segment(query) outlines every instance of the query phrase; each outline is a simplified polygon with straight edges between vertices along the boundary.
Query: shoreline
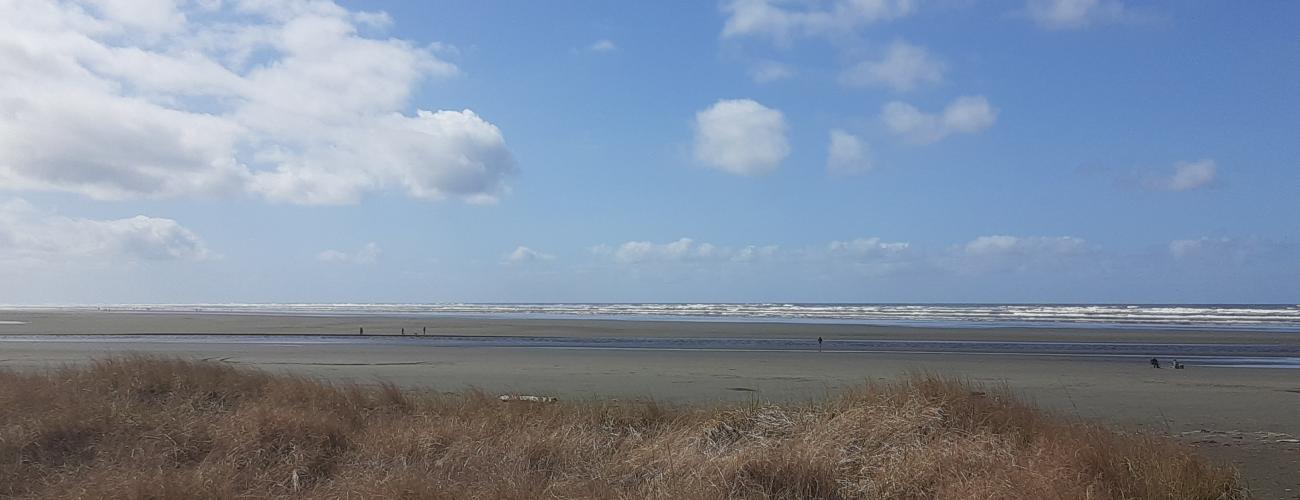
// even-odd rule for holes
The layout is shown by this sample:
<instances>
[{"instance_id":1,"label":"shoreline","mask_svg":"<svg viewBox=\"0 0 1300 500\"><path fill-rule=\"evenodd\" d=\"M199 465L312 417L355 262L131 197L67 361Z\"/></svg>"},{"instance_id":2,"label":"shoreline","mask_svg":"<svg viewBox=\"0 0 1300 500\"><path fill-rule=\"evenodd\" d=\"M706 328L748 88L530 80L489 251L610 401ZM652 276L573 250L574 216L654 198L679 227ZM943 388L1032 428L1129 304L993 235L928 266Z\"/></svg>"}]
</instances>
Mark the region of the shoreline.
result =
<instances>
[{"instance_id":1,"label":"shoreline","mask_svg":"<svg viewBox=\"0 0 1300 500\"><path fill-rule=\"evenodd\" d=\"M1300 332L1224 329L1127 328L1012 326L952 327L839 323L656 320L620 319L492 318L378 314L353 314L321 315L169 312L35 311L0 311L0 335L122 334L143 335L161 334L250 335L298 334L303 335L357 335L359 327L366 329L366 336L399 336L402 328L408 329L408 336L425 331L430 336L529 337L614 337L629 336L659 338L829 338L851 340L970 340L1039 342L1043 341L1164 343L1223 341L1300 346Z\"/></svg>"},{"instance_id":2,"label":"shoreline","mask_svg":"<svg viewBox=\"0 0 1300 500\"><path fill-rule=\"evenodd\" d=\"M903 317L887 314L871 317L761 313L750 315L735 312L715 313L573 312L585 304L547 304L540 310L527 310L532 304L519 304L522 309L514 311L493 310L500 304L471 304L460 310L405 310L398 305L368 311L364 308L326 310L311 308L265 309L195 305L191 308L160 306L114 308L98 306L0 306L0 314L82 314L176 316L282 317L328 319L350 318L361 320L372 318L433 322L460 321L603 321L646 323L706 323L760 325L811 325L880 328L901 328L975 330L1000 329L1156 331L1193 332L1204 331L1257 333L1300 334L1300 315L1293 321L1260 321L1259 318L1275 319L1274 315L1257 316L1255 321L1227 320L1132 320L1081 319L1082 315L1061 313L1054 321L1049 313L1042 319L1029 319L1016 315L1003 317L985 314L965 314ZM1066 306L1005 304L987 307L1062 307ZM1228 305L1150 305L1150 307L1219 307ZM1291 308L1281 304L1255 304L1261 307ZM625 304L596 304L592 307ZM960 304L953 307L983 306ZM1094 305L1087 306L1111 307L1115 305ZM556 310L544 309L554 305Z\"/></svg>"}]
</instances>

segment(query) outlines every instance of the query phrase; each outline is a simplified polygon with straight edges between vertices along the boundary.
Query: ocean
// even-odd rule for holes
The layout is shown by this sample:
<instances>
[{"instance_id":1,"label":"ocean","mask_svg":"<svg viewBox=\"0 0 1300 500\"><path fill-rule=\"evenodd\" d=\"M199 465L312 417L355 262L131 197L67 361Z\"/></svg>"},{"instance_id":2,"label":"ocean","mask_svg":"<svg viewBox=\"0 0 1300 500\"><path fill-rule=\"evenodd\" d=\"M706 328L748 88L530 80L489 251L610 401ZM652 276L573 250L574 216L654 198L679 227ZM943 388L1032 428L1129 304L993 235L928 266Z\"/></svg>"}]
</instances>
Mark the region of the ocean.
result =
<instances>
[{"instance_id":1,"label":"ocean","mask_svg":"<svg viewBox=\"0 0 1300 500\"><path fill-rule=\"evenodd\" d=\"M340 303L227 303L223 304L123 304L56 306L0 306L0 310L96 310L101 311L254 314L333 315L412 315L453 317L648 320L875 324L880 325L962 328L1004 327L1056 327L1243 330L1300 332L1300 305L1290 304L857 304L835 303L475 303L393 304Z\"/></svg>"}]
</instances>

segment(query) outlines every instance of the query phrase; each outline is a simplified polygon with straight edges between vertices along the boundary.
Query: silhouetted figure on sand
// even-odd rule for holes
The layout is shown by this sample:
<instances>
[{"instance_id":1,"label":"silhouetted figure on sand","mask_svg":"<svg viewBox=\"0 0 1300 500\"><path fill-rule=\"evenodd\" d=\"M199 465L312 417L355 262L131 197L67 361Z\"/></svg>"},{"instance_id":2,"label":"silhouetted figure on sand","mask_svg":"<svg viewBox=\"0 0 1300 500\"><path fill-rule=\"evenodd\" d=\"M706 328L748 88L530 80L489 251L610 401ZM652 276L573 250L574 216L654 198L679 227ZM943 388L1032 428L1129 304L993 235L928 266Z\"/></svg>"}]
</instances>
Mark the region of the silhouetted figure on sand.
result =
<instances>
[{"instance_id":1,"label":"silhouetted figure on sand","mask_svg":"<svg viewBox=\"0 0 1300 500\"><path fill-rule=\"evenodd\" d=\"M823 351L822 350L823 342L823 338L819 336L817 340L819 352Z\"/></svg>"},{"instance_id":2,"label":"silhouetted figure on sand","mask_svg":"<svg viewBox=\"0 0 1300 500\"><path fill-rule=\"evenodd\" d=\"M364 327L360 327L359 330L359 335L364 335Z\"/></svg>"},{"instance_id":3,"label":"silhouetted figure on sand","mask_svg":"<svg viewBox=\"0 0 1300 500\"><path fill-rule=\"evenodd\" d=\"M1158 369L1161 368L1159 362L1157 358L1151 358L1150 362L1151 366Z\"/></svg>"}]
</instances>

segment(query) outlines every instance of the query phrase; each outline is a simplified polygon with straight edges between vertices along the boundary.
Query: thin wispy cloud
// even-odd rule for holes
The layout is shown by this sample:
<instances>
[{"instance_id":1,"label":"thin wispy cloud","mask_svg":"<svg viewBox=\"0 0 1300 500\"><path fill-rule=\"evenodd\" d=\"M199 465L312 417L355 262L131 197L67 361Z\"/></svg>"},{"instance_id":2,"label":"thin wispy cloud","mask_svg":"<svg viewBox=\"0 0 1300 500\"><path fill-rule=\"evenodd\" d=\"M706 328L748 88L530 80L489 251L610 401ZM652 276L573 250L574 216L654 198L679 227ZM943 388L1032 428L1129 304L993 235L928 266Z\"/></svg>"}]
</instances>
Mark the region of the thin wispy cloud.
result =
<instances>
[{"instance_id":1,"label":"thin wispy cloud","mask_svg":"<svg viewBox=\"0 0 1300 500\"><path fill-rule=\"evenodd\" d=\"M1214 184L1217 174L1217 163L1211 159L1202 159L1197 161L1185 162L1178 162L1168 173L1148 175L1140 181L1141 186L1149 190L1178 192L1202 189Z\"/></svg>"},{"instance_id":2,"label":"thin wispy cloud","mask_svg":"<svg viewBox=\"0 0 1300 500\"><path fill-rule=\"evenodd\" d=\"M871 170L874 166L868 144L857 136L843 130L835 129L829 132L830 138L827 155L827 170L833 174L848 175L861 174Z\"/></svg>"},{"instance_id":3,"label":"thin wispy cloud","mask_svg":"<svg viewBox=\"0 0 1300 500\"><path fill-rule=\"evenodd\" d=\"M964 275L1043 272L1047 273L1096 271L1102 263L1097 257L1101 255L1099 249L1081 238L1072 236L1034 236L989 235L978 237L955 247L939 259L939 267Z\"/></svg>"},{"instance_id":4,"label":"thin wispy cloud","mask_svg":"<svg viewBox=\"0 0 1300 500\"><path fill-rule=\"evenodd\" d=\"M788 79L795 76L795 71L787 65L773 61L761 61L751 66L749 73L750 78L757 83L770 83Z\"/></svg>"},{"instance_id":5,"label":"thin wispy cloud","mask_svg":"<svg viewBox=\"0 0 1300 500\"><path fill-rule=\"evenodd\" d=\"M1232 266L1255 265L1267 269L1271 267L1278 274L1293 274L1300 273L1300 245L1255 236L1239 237L1213 237L1204 236L1197 238L1178 239L1168 242L1168 253L1178 265Z\"/></svg>"},{"instance_id":6,"label":"thin wispy cloud","mask_svg":"<svg viewBox=\"0 0 1300 500\"><path fill-rule=\"evenodd\" d=\"M1034 273L1046 275L1064 272L1072 273L1103 269L1113 257L1101 248L1081 238L1070 236L1034 236L988 235L953 245L923 247L908 242L875 237L864 237L789 248L776 245L747 245L736 247L697 242L689 237L663 243L648 241L630 241L614 245L599 245L591 249L592 256L615 264L634 267L651 265L663 270L677 269L684 270L708 266L721 270L728 266L743 263L763 265L734 270L747 273L794 272L809 275L825 272L835 277L837 271L852 276L884 277L904 273L942 277L983 276Z\"/></svg>"},{"instance_id":7,"label":"thin wispy cloud","mask_svg":"<svg viewBox=\"0 0 1300 500\"><path fill-rule=\"evenodd\" d=\"M722 32L723 38L749 36L766 38L780 42L787 42L798 37L821 37L842 35L867 25L908 15L913 11L912 0L833 0L826 2L785 2L777 0L732 0L724 3L722 9L726 17Z\"/></svg>"},{"instance_id":8,"label":"thin wispy cloud","mask_svg":"<svg viewBox=\"0 0 1300 500\"><path fill-rule=\"evenodd\" d=\"M544 262L555 260L555 256L535 250L526 246L518 246L503 258L503 263L513 265L522 265L531 263Z\"/></svg>"},{"instance_id":9,"label":"thin wispy cloud","mask_svg":"<svg viewBox=\"0 0 1300 500\"><path fill-rule=\"evenodd\" d=\"M674 241L663 243L657 243L650 241L629 241L615 245L602 244L591 248L591 253L598 258L604 258L620 264L684 263L751 262L776 256L780 248L775 245L750 245L734 248L698 242L690 238L681 238Z\"/></svg>"},{"instance_id":10,"label":"thin wispy cloud","mask_svg":"<svg viewBox=\"0 0 1300 500\"><path fill-rule=\"evenodd\" d=\"M590 52L601 53L607 53L617 51L618 47L612 40L606 39L602 39L594 42L587 46L587 50Z\"/></svg>"},{"instance_id":11,"label":"thin wispy cloud","mask_svg":"<svg viewBox=\"0 0 1300 500\"><path fill-rule=\"evenodd\" d=\"M939 84L943 81L946 65L931 55L925 48L899 40L892 43L880 59L860 62L846 69L839 77L840 84L857 87L872 86L882 86L901 92L910 91L922 86Z\"/></svg>"},{"instance_id":12,"label":"thin wispy cloud","mask_svg":"<svg viewBox=\"0 0 1300 500\"><path fill-rule=\"evenodd\" d=\"M997 120L998 112L984 96L963 96L954 100L941 111L934 113L924 112L909 104L899 101L888 102L882 109L881 119L888 130L910 143L921 145L934 143L954 134L974 134L991 127Z\"/></svg>"},{"instance_id":13,"label":"thin wispy cloud","mask_svg":"<svg viewBox=\"0 0 1300 500\"><path fill-rule=\"evenodd\" d=\"M366 265L376 263L383 252L377 243L369 242L356 251L349 252L345 251L330 249L324 250L317 254L317 260L326 263L355 264L361 264Z\"/></svg>"},{"instance_id":14,"label":"thin wispy cloud","mask_svg":"<svg viewBox=\"0 0 1300 500\"><path fill-rule=\"evenodd\" d=\"M1042 28L1059 30L1078 29L1097 23L1112 22L1122 19L1126 13L1125 5L1118 0L1028 0L1025 5L1025 12L1030 19Z\"/></svg>"}]
</instances>

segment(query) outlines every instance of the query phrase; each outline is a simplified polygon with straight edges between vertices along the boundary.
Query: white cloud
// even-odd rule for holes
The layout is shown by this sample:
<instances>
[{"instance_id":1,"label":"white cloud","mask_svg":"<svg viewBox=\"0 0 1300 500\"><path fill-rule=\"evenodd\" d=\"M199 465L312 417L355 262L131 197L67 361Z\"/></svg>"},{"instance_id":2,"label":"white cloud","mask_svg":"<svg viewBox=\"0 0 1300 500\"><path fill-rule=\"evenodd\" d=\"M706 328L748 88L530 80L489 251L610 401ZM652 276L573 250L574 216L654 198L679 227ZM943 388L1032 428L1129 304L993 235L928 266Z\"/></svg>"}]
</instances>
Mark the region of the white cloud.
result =
<instances>
[{"instance_id":1,"label":"white cloud","mask_svg":"<svg viewBox=\"0 0 1300 500\"><path fill-rule=\"evenodd\" d=\"M780 251L780 247L776 245L765 245L761 246L755 245L748 245L734 251L726 250L719 252L732 262L753 262L763 260L769 260L777 257Z\"/></svg>"},{"instance_id":2,"label":"white cloud","mask_svg":"<svg viewBox=\"0 0 1300 500\"><path fill-rule=\"evenodd\" d=\"M778 0L731 0L722 5L726 17L722 37L753 36L767 37L779 42L785 42L795 37L843 35L859 27L880 21L902 17L911 12L912 0L831 0L823 2L785 2Z\"/></svg>"},{"instance_id":3,"label":"white cloud","mask_svg":"<svg viewBox=\"0 0 1300 500\"><path fill-rule=\"evenodd\" d=\"M828 148L827 167L829 172L836 174L860 174L868 171L874 166L870 157L868 145L858 137L842 130L835 129L830 131L830 140Z\"/></svg>"},{"instance_id":4,"label":"white cloud","mask_svg":"<svg viewBox=\"0 0 1300 500\"><path fill-rule=\"evenodd\" d=\"M752 100L742 99L738 100L721 100L695 115L694 156L701 163L736 175L761 175L775 170L790 151L786 135L787 127L782 113Z\"/></svg>"},{"instance_id":5,"label":"white cloud","mask_svg":"<svg viewBox=\"0 0 1300 500\"><path fill-rule=\"evenodd\" d=\"M1057 237L1019 237L1003 235L980 236L964 245L964 252L969 255L1027 255L1044 253L1058 255L1076 254L1086 250L1086 242L1081 239L1069 236Z\"/></svg>"},{"instance_id":6,"label":"white cloud","mask_svg":"<svg viewBox=\"0 0 1300 500\"><path fill-rule=\"evenodd\" d=\"M1070 236L1051 237L1035 236L1023 237L1004 235L981 236L955 248L940 265L964 274L977 274L985 272L1024 272L1036 269L1056 269L1076 267L1088 256L1095 254L1095 249L1082 239Z\"/></svg>"},{"instance_id":7,"label":"white cloud","mask_svg":"<svg viewBox=\"0 0 1300 500\"><path fill-rule=\"evenodd\" d=\"M1172 256L1177 259L1181 259L1193 256L1199 254L1208 246L1222 245L1229 242L1226 238L1215 240L1204 237L1200 239L1173 240L1169 244L1169 251Z\"/></svg>"},{"instance_id":8,"label":"white cloud","mask_svg":"<svg viewBox=\"0 0 1300 500\"><path fill-rule=\"evenodd\" d=\"M177 8L175 0L89 0L85 3L104 18L136 31L148 34L156 34L173 32L186 21L185 17Z\"/></svg>"},{"instance_id":9,"label":"white cloud","mask_svg":"<svg viewBox=\"0 0 1300 500\"><path fill-rule=\"evenodd\" d=\"M380 29L390 21L384 13L351 12L331 2L263 2L252 0L190 4L104 0L84 8L75 2L10 0L0 18L0 108L0 185L7 189L75 192L97 199L258 196L275 201L309 204L351 203L370 193L400 191L417 198L490 201L506 192L505 180L515 167L500 130L470 111L406 111L412 92L427 79L456 75L459 69L436 54L446 52L444 45L418 46L402 39L364 37L357 28Z\"/></svg>"},{"instance_id":10,"label":"white cloud","mask_svg":"<svg viewBox=\"0 0 1300 500\"><path fill-rule=\"evenodd\" d=\"M1041 27L1049 29L1072 29L1084 27L1094 22L1111 21L1122 18L1125 12L1123 4L1117 0L1028 0L1026 4L1026 11L1029 17Z\"/></svg>"},{"instance_id":11,"label":"white cloud","mask_svg":"<svg viewBox=\"0 0 1300 500\"><path fill-rule=\"evenodd\" d=\"M757 83L769 83L790 78L794 76L794 70L784 64L773 61L761 61L750 68L749 75L752 80Z\"/></svg>"},{"instance_id":12,"label":"white cloud","mask_svg":"<svg viewBox=\"0 0 1300 500\"><path fill-rule=\"evenodd\" d=\"M887 242L877 237L861 238L848 241L832 241L827 245L825 256L833 263L844 265L858 274L876 277L883 276L923 265L922 255L912 251L911 244L904 242Z\"/></svg>"},{"instance_id":13,"label":"white cloud","mask_svg":"<svg viewBox=\"0 0 1300 500\"><path fill-rule=\"evenodd\" d=\"M1168 254L1178 273L1189 278L1207 279L1209 283L1217 283L1223 277L1240 277L1248 273L1258 276L1258 280L1251 282L1248 288L1267 288L1273 285L1278 276L1300 276L1300 245L1295 241L1282 241L1252 236L1242 237L1202 237L1194 239L1182 239L1170 241L1167 248Z\"/></svg>"},{"instance_id":14,"label":"white cloud","mask_svg":"<svg viewBox=\"0 0 1300 500\"><path fill-rule=\"evenodd\" d=\"M997 118L998 111L992 107L984 96L962 96L947 105L942 112L935 114L923 112L906 103L895 101L886 104L882 111L881 118L888 129L908 142L915 144L929 144L954 134L972 134L983 130L993 125Z\"/></svg>"},{"instance_id":15,"label":"white cloud","mask_svg":"<svg viewBox=\"0 0 1300 500\"><path fill-rule=\"evenodd\" d=\"M1194 162L1178 162L1172 172L1166 176L1149 177L1142 182L1143 186L1152 190L1175 191L1185 191L1203 188L1212 184L1216 176L1217 170L1216 162L1211 159L1204 159Z\"/></svg>"},{"instance_id":16,"label":"white cloud","mask_svg":"<svg viewBox=\"0 0 1300 500\"><path fill-rule=\"evenodd\" d=\"M506 255L503 262L507 264L523 264L535 262L548 261L556 259L553 255L542 253L525 246L518 246L516 249Z\"/></svg>"},{"instance_id":17,"label":"white cloud","mask_svg":"<svg viewBox=\"0 0 1300 500\"><path fill-rule=\"evenodd\" d=\"M700 246L695 245L694 241L689 238L682 238L674 242L659 244L647 241L630 241L613 248L606 246L598 246L593 251L599 255L608 255L618 262L625 263L635 263L651 261L668 261L679 260L690 257L693 249L697 256L700 252ZM711 252L713 247L709 245L704 253Z\"/></svg>"},{"instance_id":18,"label":"white cloud","mask_svg":"<svg viewBox=\"0 0 1300 500\"><path fill-rule=\"evenodd\" d=\"M1168 248L1170 255L1175 259L1180 261L1195 259L1201 259L1221 264L1238 263L1248 260L1253 257L1270 252L1286 251L1285 246L1273 242L1263 241L1254 238L1240 239L1222 237L1218 238L1202 237L1198 239L1190 239L1174 240L1169 243Z\"/></svg>"},{"instance_id":19,"label":"white cloud","mask_svg":"<svg viewBox=\"0 0 1300 500\"><path fill-rule=\"evenodd\" d=\"M703 276L743 279L759 275L809 283L826 283L865 278L860 284L880 283L900 277L964 287L973 276L1006 279L1084 280L1133 272L1175 263L1183 266L1200 265L1220 261L1243 266L1257 261L1294 263L1295 246L1265 241L1203 238L1170 242L1168 254L1152 259L1150 255L1126 255L1115 253L1075 236L1017 236L994 233L952 245L924 246L872 236L789 248L773 245L732 247L703 243L687 238L667 242L635 241L593 247L590 252L597 262L613 266L606 270L648 273L670 280L689 280Z\"/></svg>"},{"instance_id":20,"label":"white cloud","mask_svg":"<svg viewBox=\"0 0 1300 500\"><path fill-rule=\"evenodd\" d=\"M347 252L331 249L324 250L317 255L317 260L321 262L332 263L371 264L375 263L378 259L382 252L381 248L374 242L369 242L360 249L355 252Z\"/></svg>"},{"instance_id":21,"label":"white cloud","mask_svg":"<svg viewBox=\"0 0 1300 500\"><path fill-rule=\"evenodd\" d=\"M833 241L828 244L827 249L831 255L848 256L872 256L895 255L906 251L910 248L910 244L905 242L886 242L876 236L871 238L860 238L848 241Z\"/></svg>"},{"instance_id":22,"label":"white cloud","mask_svg":"<svg viewBox=\"0 0 1300 500\"><path fill-rule=\"evenodd\" d=\"M0 202L0 261L13 261L62 262L72 259L139 260L185 260L198 261L216 257L199 237L172 219L148 217L141 215L129 218L104 220L68 217L41 211L20 198Z\"/></svg>"},{"instance_id":23,"label":"white cloud","mask_svg":"<svg viewBox=\"0 0 1300 500\"><path fill-rule=\"evenodd\" d=\"M892 43L881 60L861 62L851 67L841 74L839 80L842 84L850 86L886 86L898 91L910 91L924 84L936 84L942 82L946 65L932 57L926 49L900 40Z\"/></svg>"},{"instance_id":24,"label":"white cloud","mask_svg":"<svg viewBox=\"0 0 1300 500\"><path fill-rule=\"evenodd\" d=\"M601 53L617 51L618 47L614 42L608 39L602 39L594 42L587 47L588 51Z\"/></svg>"},{"instance_id":25,"label":"white cloud","mask_svg":"<svg viewBox=\"0 0 1300 500\"><path fill-rule=\"evenodd\" d=\"M329 249L320 252L317 256L317 260L323 262L348 262L351 257L348 253L336 250Z\"/></svg>"},{"instance_id":26,"label":"white cloud","mask_svg":"<svg viewBox=\"0 0 1300 500\"><path fill-rule=\"evenodd\" d=\"M610 258L616 263L627 264L700 261L720 262L724 261L739 262L750 262L774 257L780 249L776 245L761 246L751 245L735 249L715 245L708 243L697 243L688 237L666 243L656 243L648 241L629 241L615 246L599 245L590 249L594 255Z\"/></svg>"}]
</instances>

